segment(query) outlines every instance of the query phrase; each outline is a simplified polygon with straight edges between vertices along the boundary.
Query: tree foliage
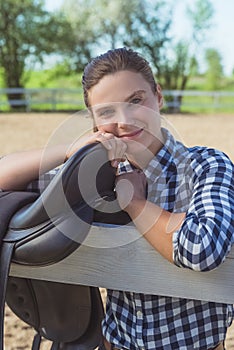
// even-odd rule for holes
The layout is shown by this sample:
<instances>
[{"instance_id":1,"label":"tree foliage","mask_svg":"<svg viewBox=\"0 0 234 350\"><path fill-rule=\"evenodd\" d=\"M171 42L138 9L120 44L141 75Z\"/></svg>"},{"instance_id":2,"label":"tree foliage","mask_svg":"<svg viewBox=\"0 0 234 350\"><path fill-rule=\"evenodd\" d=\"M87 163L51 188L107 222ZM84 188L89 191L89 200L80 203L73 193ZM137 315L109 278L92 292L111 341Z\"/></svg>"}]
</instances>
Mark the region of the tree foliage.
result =
<instances>
[{"instance_id":1,"label":"tree foliage","mask_svg":"<svg viewBox=\"0 0 234 350\"><path fill-rule=\"evenodd\" d=\"M70 42L74 41L70 46L70 51L69 55L73 66L77 71L82 71L87 62L100 51L100 47L108 49L119 47L124 45L124 39L129 32L129 24L131 20L135 20L139 16L141 0L120 0L116 1L100 0L64 0L63 4L61 9L72 26L72 32Z\"/></svg>"},{"instance_id":2,"label":"tree foliage","mask_svg":"<svg viewBox=\"0 0 234 350\"><path fill-rule=\"evenodd\" d=\"M161 77L161 69L163 57L163 50L165 50L165 44L170 42L169 31L172 19L172 7L168 1L163 1L151 2L147 0L120 0L116 1L100 0L64 0L62 9L68 21L70 21L74 35L74 44L71 46L70 57L74 67L78 70L82 70L87 63L98 52L100 47L108 49L124 46L132 47L145 56L150 61L158 76Z\"/></svg>"},{"instance_id":3,"label":"tree foliage","mask_svg":"<svg viewBox=\"0 0 234 350\"><path fill-rule=\"evenodd\" d=\"M94 54L95 44L102 34L97 26L97 22L99 22L98 13L96 13L95 0L64 0L60 12L63 13L66 19L71 25L71 31L67 38L67 43L65 51L64 50L65 57L69 57L70 63L73 70L78 72L82 71L84 67Z\"/></svg>"},{"instance_id":4,"label":"tree foliage","mask_svg":"<svg viewBox=\"0 0 234 350\"><path fill-rule=\"evenodd\" d=\"M207 49L205 55L208 66L208 68L206 72L206 85L207 89L212 90L216 90L220 88L223 75L223 69L221 61L221 57L219 53L216 49Z\"/></svg>"},{"instance_id":5,"label":"tree foliage","mask_svg":"<svg viewBox=\"0 0 234 350\"><path fill-rule=\"evenodd\" d=\"M4 72L4 78L6 87L21 87L24 85L23 76L26 64L33 59L38 62L42 62L46 54L62 51L59 43L66 42L66 38L71 26L61 17L56 16L44 10L42 1L38 0L0 0L0 64L3 68Z\"/></svg>"},{"instance_id":6,"label":"tree foliage","mask_svg":"<svg viewBox=\"0 0 234 350\"><path fill-rule=\"evenodd\" d=\"M175 45L168 46L161 65L161 81L164 89L185 90L189 80L197 71L198 62L203 51L206 35L212 24L213 8L210 0L195 0L192 7L187 8L187 12L191 23L191 32L190 37L186 40L181 40L174 44ZM173 110L179 111L182 100L182 96L178 96L178 109L174 108Z\"/></svg>"},{"instance_id":7,"label":"tree foliage","mask_svg":"<svg viewBox=\"0 0 234 350\"><path fill-rule=\"evenodd\" d=\"M162 75L162 68L164 60L166 46L171 40L169 33L172 21L172 8L169 2L163 1L151 2L143 0L138 2L137 10L135 16L130 16L128 20L126 37L123 42L128 46L132 47L144 55L151 63L153 68L155 68L155 73L157 73L157 77L160 79Z\"/></svg>"},{"instance_id":8,"label":"tree foliage","mask_svg":"<svg viewBox=\"0 0 234 350\"><path fill-rule=\"evenodd\" d=\"M197 69L198 61L203 51L206 35L212 24L213 8L212 3L208 0L195 0L192 7L187 8L187 12L191 23L191 33L187 40L180 40L169 48L168 48L167 52L171 52L170 58L167 56L164 57L162 80L165 88L170 89L184 90L191 76L193 76Z\"/></svg>"},{"instance_id":9,"label":"tree foliage","mask_svg":"<svg viewBox=\"0 0 234 350\"><path fill-rule=\"evenodd\" d=\"M117 1L101 0L95 0L95 14L97 19L98 14L98 20L96 24L96 29L100 34L102 33L100 42L101 44L108 43L108 47L112 49L123 45L123 40L124 36L128 34L128 24L131 17L135 18L139 10L139 0L127 0L129 1L121 0Z\"/></svg>"},{"instance_id":10,"label":"tree foliage","mask_svg":"<svg viewBox=\"0 0 234 350\"><path fill-rule=\"evenodd\" d=\"M158 79L166 89L185 89L189 79L194 72L197 63L202 50L202 46L206 34L212 23L213 8L211 4L210 0L196 0L193 5L188 11L189 16L192 27L191 36L188 40L181 40L174 43L171 31L175 3L168 1L131 0L127 1L90 0L86 1L82 0L65 0L64 5L70 14L70 18L77 34L75 47L79 48L75 57L80 64L76 64L77 69L83 69L84 66L98 50L99 47L108 48L115 48L119 46L127 46L135 49L146 57L150 62ZM81 35L86 39L82 40Z\"/></svg>"},{"instance_id":11,"label":"tree foliage","mask_svg":"<svg viewBox=\"0 0 234 350\"><path fill-rule=\"evenodd\" d=\"M43 62L49 54L56 54L65 62L66 69L73 71L80 72L91 58L108 49L123 46L132 47L149 60L158 80L162 85L164 89L185 89L189 79L197 66L199 56L204 48L205 37L212 24L213 7L211 0L195 0L188 10L188 14L192 30L190 37L185 40L175 41L172 34L173 14L175 3L171 0L159 0L155 1L145 0L120 0L116 1L102 0L64 0L60 10L53 13L46 11L44 7L44 0L0 0L0 65L3 70L6 87L24 87L25 67L28 68L29 62Z\"/></svg>"},{"instance_id":12,"label":"tree foliage","mask_svg":"<svg viewBox=\"0 0 234 350\"><path fill-rule=\"evenodd\" d=\"M187 8L187 12L191 22L192 28L192 37L193 43L197 46L202 44L203 43L206 36L207 32L210 28L212 26L212 22L214 11L213 5L212 4L210 0L195 0L193 6Z\"/></svg>"}]
</instances>

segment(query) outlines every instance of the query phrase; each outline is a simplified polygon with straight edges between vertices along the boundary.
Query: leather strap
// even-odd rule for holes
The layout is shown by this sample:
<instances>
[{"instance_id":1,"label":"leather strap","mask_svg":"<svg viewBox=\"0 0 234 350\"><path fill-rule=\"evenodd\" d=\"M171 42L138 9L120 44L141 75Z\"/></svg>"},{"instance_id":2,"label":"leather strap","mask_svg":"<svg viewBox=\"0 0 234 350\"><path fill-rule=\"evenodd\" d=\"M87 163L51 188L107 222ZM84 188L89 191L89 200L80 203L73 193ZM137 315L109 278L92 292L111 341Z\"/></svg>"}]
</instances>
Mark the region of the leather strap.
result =
<instances>
[{"instance_id":1,"label":"leather strap","mask_svg":"<svg viewBox=\"0 0 234 350\"><path fill-rule=\"evenodd\" d=\"M36 333L34 337L32 345L31 350L38 350L40 349L41 339L41 335L38 333Z\"/></svg>"},{"instance_id":2,"label":"leather strap","mask_svg":"<svg viewBox=\"0 0 234 350\"><path fill-rule=\"evenodd\" d=\"M11 260L14 248L14 243L9 243L3 242L2 245L0 253L0 287L1 285L0 292L0 350L3 350L4 346L4 341L3 343L4 335L4 320L5 302L7 283Z\"/></svg>"},{"instance_id":3,"label":"leather strap","mask_svg":"<svg viewBox=\"0 0 234 350\"><path fill-rule=\"evenodd\" d=\"M55 341L52 343L52 345L50 349L51 350L59 350L60 348L60 343Z\"/></svg>"}]
</instances>

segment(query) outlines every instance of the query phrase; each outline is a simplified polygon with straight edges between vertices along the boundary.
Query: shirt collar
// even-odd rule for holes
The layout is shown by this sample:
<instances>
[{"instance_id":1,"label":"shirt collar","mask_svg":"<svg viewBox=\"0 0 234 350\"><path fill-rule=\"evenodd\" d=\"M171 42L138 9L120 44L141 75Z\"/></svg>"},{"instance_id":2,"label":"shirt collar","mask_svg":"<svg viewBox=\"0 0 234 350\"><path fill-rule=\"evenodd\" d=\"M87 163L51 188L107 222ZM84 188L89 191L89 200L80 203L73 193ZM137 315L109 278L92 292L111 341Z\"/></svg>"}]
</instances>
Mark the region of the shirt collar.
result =
<instances>
[{"instance_id":1,"label":"shirt collar","mask_svg":"<svg viewBox=\"0 0 234 350\"><path fill-rule=\"evenodd\" d=\"M146 176L152 178L152 174L155 177L161 176L164 173L169 171L172 172L175 170L174 156L177 148L177 143L173 136L171 134L167 129L162 128L162 132L164 143L162 147L157 154L153 157L144 171Z\"/></svg>"},{"instance_id":2,"label":"shirt collar","mask_svg":"<svg viewBox=\"0 0 234 350\"><path fill-rule=\"evenodd\" d=\"M163 128L162 127L162 132L164 143L163 147L162 147L156 155L156 158L158 162L165 166L165 162L170 162L171 159L175 157L174 156L177 146L177 143L173 136L172 135L167 129Z\"/></svg>"},{"instance_id":3,"label":"shirt collar","mask_svg":"<svg viewBox=\"0 0 234 350\"><path fill-rule=\"evenodd\" d=\"M169 173L176 172L176 166L179 166L184 163L184 160L187 154L187 149L183 144L176 140L168 130L162 127L163 142L163 146L159 151L151 160L144 170L144 172L147 178L157 177L169 172ZM130 172L134 170L134 166L127 161L119 163L118 174L126 172Z\"/></svg>"}]
</instances>

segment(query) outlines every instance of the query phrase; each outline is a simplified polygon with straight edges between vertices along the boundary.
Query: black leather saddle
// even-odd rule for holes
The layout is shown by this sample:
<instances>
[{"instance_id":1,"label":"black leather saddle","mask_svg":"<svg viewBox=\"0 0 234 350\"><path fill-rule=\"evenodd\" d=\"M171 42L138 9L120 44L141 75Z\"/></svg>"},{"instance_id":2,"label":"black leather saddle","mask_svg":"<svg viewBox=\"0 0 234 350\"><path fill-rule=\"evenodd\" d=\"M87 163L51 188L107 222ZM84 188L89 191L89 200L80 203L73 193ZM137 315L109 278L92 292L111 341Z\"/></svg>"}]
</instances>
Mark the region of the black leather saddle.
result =
<instances>
[{"instance_id":1,"label":"black leather saddle","mask_svg":"<svg viewBox=\"0 0 234 350\"><path fill-rule=\"evenodd\" d=\"M117 203L114 191L115 171L111 166L106 151L100 143L95 143L84 147L71 157L61 168L46 189L40 195L27 192L0 192L1 247L0 254L0 278L1 288L0 292L1 316L0 348L3 349L4 319L4 305L5 301L17 316L36 329L36 333L32 345L33 350L40 349L41 336L52 341L51 349L76 350L94 349L102 342L101 329L101 321L104 315L102 302L98 288L94 287L74 285L16 277L9 277L9 268L12 261L18 264L37 266L43 266L55 263L63 259L79 247L86 237L93 222L121 224L129 223L130 219L127 214L121 211Z\"/></svg>"}]
</instances>

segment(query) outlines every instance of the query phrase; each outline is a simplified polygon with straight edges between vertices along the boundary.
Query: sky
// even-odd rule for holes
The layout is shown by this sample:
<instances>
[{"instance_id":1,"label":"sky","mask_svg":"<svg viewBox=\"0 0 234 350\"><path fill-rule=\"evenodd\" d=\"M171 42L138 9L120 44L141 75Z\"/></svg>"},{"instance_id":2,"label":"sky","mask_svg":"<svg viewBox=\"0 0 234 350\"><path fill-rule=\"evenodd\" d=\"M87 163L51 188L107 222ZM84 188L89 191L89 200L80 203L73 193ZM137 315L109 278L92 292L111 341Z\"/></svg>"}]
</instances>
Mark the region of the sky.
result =
<instances>
[{"instance_id":1,"label":"sky","mask_svg":"<svg viewBox=\"0 0 234 350\"><path fill-rule=\"evenodd\" d=\"M214 10L214 14L212 22L212 27L209 31L209 34L206 39L205 45L210 48L213 48L218 50L222 58L222 63L224 70L225 74L230 75L234 68L234 39L233 41L234 23L233 17L234 11L234 0L211 0ZM187 5L190 5L194 3L194 0L177 0L177 4L175 9L174 22L172 30L176 38L185 38L187 33L189 32L189 22L186 17L185 9ZM45 0L46 8L51 11L57 8L59 8L63 0ZM158 0L151 0L156 1Z\"/></svg>"}]
</instances>

